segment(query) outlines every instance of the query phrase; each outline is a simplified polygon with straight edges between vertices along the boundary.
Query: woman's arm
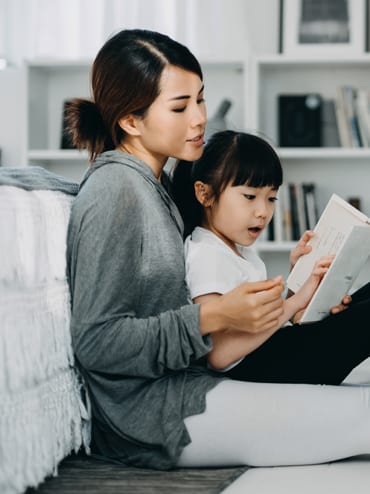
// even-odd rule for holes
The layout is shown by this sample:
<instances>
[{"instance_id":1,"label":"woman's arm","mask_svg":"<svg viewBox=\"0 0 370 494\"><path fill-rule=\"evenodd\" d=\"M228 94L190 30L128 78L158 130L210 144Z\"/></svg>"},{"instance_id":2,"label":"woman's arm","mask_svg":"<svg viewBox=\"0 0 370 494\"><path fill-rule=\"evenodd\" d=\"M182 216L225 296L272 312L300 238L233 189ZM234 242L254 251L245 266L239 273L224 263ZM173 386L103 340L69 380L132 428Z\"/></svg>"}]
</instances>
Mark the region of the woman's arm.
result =
<instances>
[{"instance_id":1,"label":"woman's arm","mask_svg":"<svg viewBox=\"0 0 370 494\"><path fill-rule=\"evenodd\" d=\"M224 295L214 293L196 297L193 302L201 305L201 314L203 313L207 323L211 322L207 317L207 313L214 313L217 307L224 316L222 306L228 299L232 300L236 293L240 292L240 296L245 297L243 318L237 317L238 325L230 319L228 321L224 319L223 326L220 331L213 332L212 336L213 344L212 350L208 353L208 362L212 367L222 369L227 367L257 348L269 338L280 326L279 322L281 317L283 304L281 296L283 288L280 276L276 279L257 282L245 283ZM240 324L244 320L244 327Z\"/></svg>"}]
</instances>

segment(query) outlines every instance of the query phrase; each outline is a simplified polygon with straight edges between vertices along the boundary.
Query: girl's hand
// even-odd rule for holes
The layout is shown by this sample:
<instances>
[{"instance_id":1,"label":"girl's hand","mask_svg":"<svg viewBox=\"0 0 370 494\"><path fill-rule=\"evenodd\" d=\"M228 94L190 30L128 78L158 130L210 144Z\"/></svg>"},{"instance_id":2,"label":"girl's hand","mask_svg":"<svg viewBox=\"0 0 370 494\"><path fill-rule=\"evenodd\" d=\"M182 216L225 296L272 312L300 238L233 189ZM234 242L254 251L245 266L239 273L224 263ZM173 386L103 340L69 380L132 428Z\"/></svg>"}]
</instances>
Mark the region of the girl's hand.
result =
<instances>
[{"instance_id":1,"label":"girl's hand","mask_svg":"<svg viewBox=\"0 0 370 494\"><path fill-rule=\"evenodd\" d=\"M337 306L332 307L330 311L333 315L339 313L344 310L347 309L352 301L352 297L349 295L345 295L342 300L342 303L337 305ZM293 316L292 321L294 324L299 322L304 313L304 309L299 311Z\"/></svg>"},{"instance_id":2,"label":"girl's hand","mask_svg":"<svg viewBox=\"0 0 370 494\"><path fill-rule=\"evenodd\" d=\"M303 233L295 248L291 250L290 257L290 270L292 269L300 257L308 253L312 250L312 248L308 243L310 239L314 236L314 232L312 230L308 230Z\"/></svg>"},{"instance_id":3,"label":"girl's hand","mask_svg":"<svg viewBox=\"0 0 370 494\"><path fill-rule=\"evenodd\" d=\"M349 295L345 295L342 300L342 303L337 305L337 306L332 307L330 311L332 315L333 314L336 314L348 308L350 304L352 301L352 297Z\"/></svg>"},{"instance_id":4,"label":"girl's hand","mask_svg":"<svg viewBox=\"0 0 370 494\"><path fill-rule=\"evenodd\" d=\"M306 281L303 285L297 292L295 295L299 300L300 309L293 318L293 322L298 322L303 314L303 309L307 306L310 301L323 277L328 270L334 258L334 254L329 256L323 256L316 262L310 275ZM339 306L336 306L336 308L339 313Z\"/></svg>"}]
</instances>

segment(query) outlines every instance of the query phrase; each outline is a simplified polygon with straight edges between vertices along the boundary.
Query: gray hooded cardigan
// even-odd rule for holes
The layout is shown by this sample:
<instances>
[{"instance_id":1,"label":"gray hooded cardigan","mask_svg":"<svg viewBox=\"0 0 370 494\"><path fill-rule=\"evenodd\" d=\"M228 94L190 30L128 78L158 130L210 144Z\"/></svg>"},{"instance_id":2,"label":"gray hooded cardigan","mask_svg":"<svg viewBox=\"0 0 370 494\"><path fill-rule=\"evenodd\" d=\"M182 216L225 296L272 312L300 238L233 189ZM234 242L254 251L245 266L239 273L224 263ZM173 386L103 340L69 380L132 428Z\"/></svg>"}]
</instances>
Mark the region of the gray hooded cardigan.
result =
<instances>
[{"instance_id":1,"label":"gray hooded cardigan","mask_svg":"<svg viewBox=\"0 0 370 494\"><path fill-rule=\"evenodd\" d=\"M126 464L164 469L174 466L182 450L190 441L183 419L205 411L205 394L222 379L209 371L201 360L211 348L211 337L201 337L199 330L199 306L190 303L185 278L182 232L182 222L177 209L165 187L165 175L158 181L149 167L139 159L120 151L109 151L100 155L86 174L72 208L67 242L68 275L72 297L72 338L77 361L86 382L91 401L93 414L92 447L101 455Z\"/></svg>"}]
</instances>

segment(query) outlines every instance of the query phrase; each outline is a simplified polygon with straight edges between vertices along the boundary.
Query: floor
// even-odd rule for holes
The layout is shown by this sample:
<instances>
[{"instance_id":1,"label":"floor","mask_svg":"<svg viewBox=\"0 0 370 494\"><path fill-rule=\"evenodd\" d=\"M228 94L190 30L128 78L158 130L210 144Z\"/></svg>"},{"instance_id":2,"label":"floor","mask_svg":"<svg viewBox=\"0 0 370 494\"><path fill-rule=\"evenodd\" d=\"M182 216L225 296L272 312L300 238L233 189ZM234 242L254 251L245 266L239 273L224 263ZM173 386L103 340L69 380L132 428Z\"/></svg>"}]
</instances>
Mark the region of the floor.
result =
<instances>
[{"instance_id":1,"label":"floor","mask_svg":"<svg viewBox=\"0 0 370 494\"><path fill-rule=\"evenodd\" d=\"M265 468L249 468L244 467L219 469L180 469L168 472L163 472L130 468L123 468L117 465L107 464L87 458L70 457L60 465L58 476L47 479L38 489L28 489L25 494L183 494L370 494L370 455L369 455L321 465Z\"/></svg>"},{"instance_id":2,"label":"floor","mask_svg":"<svg viewBox=\"0 0 370 494\"><path fill-rule=\"evenodd\" d=\"M169 494L220 494L229 485L247 470L247 467L190 469L177 469L164 472L156 470L134 468L101 461L81 454L71 456L64 460L59 467L57 476L48 478L36 489L28 489L25 494Z\"/></svg>"},{"instance_id":3,"label":"floor","mask_svg":"<svg viewBox=\"0 0 370 494\"><path fill-rule=\"evenodd\" d=\"M250 468L221 493L223 494L370 494L370 455L360 457L323 465L265 468Z\"/></svg>"}]
</instances>

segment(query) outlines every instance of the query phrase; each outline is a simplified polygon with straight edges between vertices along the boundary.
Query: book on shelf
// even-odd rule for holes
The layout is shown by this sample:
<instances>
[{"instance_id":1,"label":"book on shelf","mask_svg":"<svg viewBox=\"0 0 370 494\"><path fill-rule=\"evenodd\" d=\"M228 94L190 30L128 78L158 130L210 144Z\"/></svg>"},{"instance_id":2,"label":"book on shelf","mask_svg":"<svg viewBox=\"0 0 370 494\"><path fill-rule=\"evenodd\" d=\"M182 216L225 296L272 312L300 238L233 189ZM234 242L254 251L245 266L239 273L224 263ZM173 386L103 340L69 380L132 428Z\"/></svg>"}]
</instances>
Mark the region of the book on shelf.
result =
<instances>
[{"instance_id":1,"label":"book on shelf","mask_svg":"<svg viewBox=\"0 0 370 494\"><path fill-rule=\"evenodd\" d=\"M358 88L350 85L337 86L337 92L335 102L336 115L341 146L354 148L363 147L369 147L370 143L370 90Z\"/></svg>"},{"instance_id":2,"label":"book on shelf","mask_svg":"<svg viewBox=\"0 0 370 494\"><path fill-rule=\"evenodd\" d=\"M290 182L281 186L279 190L278 197L273 218L268 229L268 240L277 242L286 241L298 240L306 229L313 229L317 221L318 217L316 198L316 185L313 183L298 183Z\"/></svg>"},{"instance_id":3,"label":"book on shelf","mask_svg":"<svg viewBox=\"0 0 370 494\"><path fill-rule=\"evenodd\" d=\"M358 89L357 93L356 106L356 112L358 120L358 125L362 144L365 148L370 146L370 90L362 89Z\"/></svg>"},{"instance_id":4,"label":"book on shelf","mask_svg":"<svg viewBox=\"0 0 370 494\"><path fill-rule=\"evenodd\" d=\"M338 125L336 113L335 102L334 98L330 99L323 99L322 104L322 120L321 124L322 130L322 147L340 147L340 141Z\"/></svg>"},{"instance_id":5,"label":"book on shelf","mask_svg":"<svg viewBox=\"0 0 370 494\"><path fill-rule=\"evenodd\" d=\"M340 303L344 295L348 293L370 254L370 218L337 195L333 193L314 229L315 235L309 242L312 248L311 252L301 257L292 270L287 279L287 288L295 293L303 285L311 273L316 261L323 256L335 255L334 259L326 274L322 279L316 291L304 312L301 323L319 320L328 315L332 307Z\"/></svg>"}]
</instances>

